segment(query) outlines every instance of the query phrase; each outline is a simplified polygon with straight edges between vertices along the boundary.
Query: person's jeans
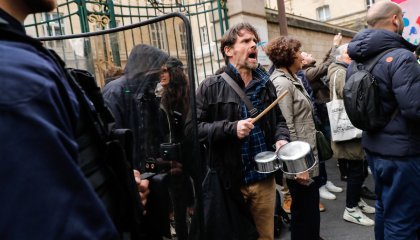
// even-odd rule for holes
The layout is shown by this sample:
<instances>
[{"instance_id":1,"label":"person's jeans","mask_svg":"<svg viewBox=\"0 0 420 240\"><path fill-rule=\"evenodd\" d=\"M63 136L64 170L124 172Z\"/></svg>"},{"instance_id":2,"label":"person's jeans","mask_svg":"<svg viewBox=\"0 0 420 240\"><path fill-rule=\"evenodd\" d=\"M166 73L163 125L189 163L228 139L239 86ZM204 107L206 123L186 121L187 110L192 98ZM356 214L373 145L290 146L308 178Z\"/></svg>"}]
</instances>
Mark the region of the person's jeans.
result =
<instances>
[{"instance_id":1,"label":"person's jeans","mask_svg":"<svg viewBox=\"0 0 420 240\"><path fill-rule=\"evenodd\" d=\"M375 223L375 236L376 240L417 240L419 235L418 230L420 227L420 156L400 158L386 157L367 152L366 156L375 181L375 191L378 197L376 204Z\"/></svg>"},{"instance_id":2,"label":"person's jeans","mask_svg":"<svg viewBox=\"0 0 420 240\"><path fill-rule=\"evenodd\" d=\"M258 240L274 240L274 219L276 196L276 186L274 176L267 179L241 187L241 191L248 205L249 205L252 216L259 234Z\"/></svg>"},{"instance_id":3,"label":"person's jeans","mask_svg":"<svg viewBox=\"0 0 420 240\"><path fill-rule=\"evenodd\" d=\"M303 185L297 182L296 180L286 179L288 187L292 197L291 212L291 240L319 240L320 226L319 198L319 192L317 184L313 183L308 186Z\"/></svg>"}]
</instances>

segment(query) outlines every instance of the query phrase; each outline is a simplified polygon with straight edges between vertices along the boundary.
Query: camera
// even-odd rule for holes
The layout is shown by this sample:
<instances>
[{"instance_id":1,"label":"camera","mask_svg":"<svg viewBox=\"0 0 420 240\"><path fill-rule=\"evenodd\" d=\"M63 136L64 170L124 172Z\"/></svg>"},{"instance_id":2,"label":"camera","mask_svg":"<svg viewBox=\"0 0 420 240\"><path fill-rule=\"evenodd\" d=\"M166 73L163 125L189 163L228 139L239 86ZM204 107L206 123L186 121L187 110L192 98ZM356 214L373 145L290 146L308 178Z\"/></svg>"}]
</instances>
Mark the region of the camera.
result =
<instances>
[{"instance_id":1,"label":"camera","mask_svg":"<svg viewBox=\"0 0 420 240\"><path fill-rule=\"evenodd\" d=\"M182 159L181 156L181 143L161 143L160 146L160 154L161 158L156 159L150 157L146 159L144 166L145 170L144 177L148 178L156 174L169 172L173 166L173 162L178 162Z\"/></svg>"},{"instance_id":2,"label":"camera","mask_svg":"<svg viewBox=\"0 0 420 240\"><path fill-rule=\"evenodd\" d=\"M161 143L160 146L160 154L163 160L168 161L175 161L180 162L181 158L181 144L179 143Z\"/></svg>"}]
</instances>

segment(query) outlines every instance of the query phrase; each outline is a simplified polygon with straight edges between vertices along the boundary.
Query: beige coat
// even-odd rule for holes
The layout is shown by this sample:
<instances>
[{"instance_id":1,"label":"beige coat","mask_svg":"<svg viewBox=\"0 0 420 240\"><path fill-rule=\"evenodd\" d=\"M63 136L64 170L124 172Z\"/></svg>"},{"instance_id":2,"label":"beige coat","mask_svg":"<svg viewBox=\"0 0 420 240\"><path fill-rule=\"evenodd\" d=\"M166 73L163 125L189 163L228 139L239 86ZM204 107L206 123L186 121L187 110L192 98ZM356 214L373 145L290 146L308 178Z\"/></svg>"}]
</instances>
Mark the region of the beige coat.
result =
<instances>
[{"instance_id":1,"label":"beige coat","mask_svg":"<svg viewBox=\"0 0 420 240\"><path fill-rule=\"evenodd\" d=\"M292 142L297 140L306 142L310 144L315 158L318 162L318 154L316 146L316 131L313 116L313 106L310 98L303 85L296 75L293 78L290 74L278 69L276 69L269 78L273 83L276 89L277 95L279 95L288 89L288 94L280 101L278 105L281 109L282 113L286 120L290 133L290 138ZM311 178L312 177L318 176L318 165L316 165L310 173Z\"/></svg>"},{"instance_id":2,"label":"beige coat","mask_svg":"<svg viewBox=\"0 0 420 240\"><path fill-rule=\"evenodd\" d=\"M351 160L362 160L364 157L364 153L361 144L361 138L347 141L337 142L331 142L331 146L334 153L333 157L339 159L337 158L341 158ZM343 99L343 90L345 82L346 74L346 67L340 64L334 63L329 66L327 78L328 76L330 88L331 89L330 94L331 100L333 97L333 89L335 90L337 95L337 99ZM335 89L333 88L334 80L335 76Z\"/></svg>"}]
</instances>

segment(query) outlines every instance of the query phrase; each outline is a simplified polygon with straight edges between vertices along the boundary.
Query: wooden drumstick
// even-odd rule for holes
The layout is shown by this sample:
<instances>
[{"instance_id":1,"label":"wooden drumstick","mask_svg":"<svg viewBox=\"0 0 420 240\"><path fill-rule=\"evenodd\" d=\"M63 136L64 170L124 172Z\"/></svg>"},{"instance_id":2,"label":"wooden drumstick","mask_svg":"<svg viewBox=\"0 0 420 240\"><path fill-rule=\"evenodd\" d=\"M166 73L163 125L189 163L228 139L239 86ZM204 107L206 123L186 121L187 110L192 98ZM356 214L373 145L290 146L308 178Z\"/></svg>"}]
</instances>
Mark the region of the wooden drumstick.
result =
<instances>
[{"instance_id":1,"label":"wooden drumstick","mask_svg":"<svg viewBox=\"0 0 420 240\"><path fill-rule=\"evenodd\" d=\"M265 109L253 119L252 119L251 123L254 124L256 122L262 117L275 106L276 106L279 101L285 96L288 94L288 90L286 90L274 101Z\"/></svg>"}]
</instances>

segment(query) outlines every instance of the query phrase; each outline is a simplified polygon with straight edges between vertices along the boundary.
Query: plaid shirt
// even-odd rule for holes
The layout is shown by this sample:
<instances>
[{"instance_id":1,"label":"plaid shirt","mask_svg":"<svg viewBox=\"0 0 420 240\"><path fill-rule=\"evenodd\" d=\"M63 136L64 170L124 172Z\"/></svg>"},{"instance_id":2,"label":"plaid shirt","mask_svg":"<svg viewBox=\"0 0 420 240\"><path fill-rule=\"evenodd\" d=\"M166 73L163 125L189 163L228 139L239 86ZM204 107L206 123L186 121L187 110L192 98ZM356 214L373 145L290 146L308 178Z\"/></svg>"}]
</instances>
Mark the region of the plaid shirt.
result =
<instances>
[{"instance_id":1,"label":"plaid shirt","mask_svg":"<svg viewBox=\"0 0 420 240\"><path fill-rule=\"evenodd\" d=\"M259 124L255 124L253 129L247 137L243 139L241 151L244 175L244 182L246 185L263 180L267 178L273 174L267 174L259 173L255 171L256 164L254 159L255 155L259 153L267 150L267 143L266 145L264 134ZM264 89L266 84L269 80L269 76L263 69L257 68L253 73L253 79L244 90L246 95L252 103L254 107L258 109L258 113L262 112L266 106L263 102L260 101L260 92ZM250 117L246 106L242 101L241 106L242 111L241 115L242 119L246 119ZM240 78L238 71L233 66L229 64L229 66L238 77Z\"/></svg>"}]
</instances>

